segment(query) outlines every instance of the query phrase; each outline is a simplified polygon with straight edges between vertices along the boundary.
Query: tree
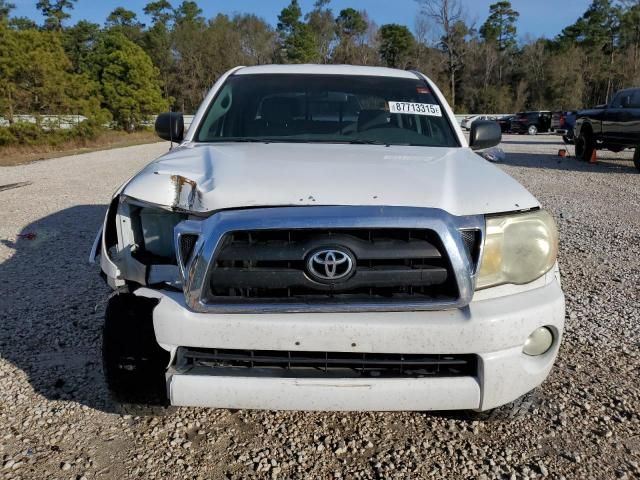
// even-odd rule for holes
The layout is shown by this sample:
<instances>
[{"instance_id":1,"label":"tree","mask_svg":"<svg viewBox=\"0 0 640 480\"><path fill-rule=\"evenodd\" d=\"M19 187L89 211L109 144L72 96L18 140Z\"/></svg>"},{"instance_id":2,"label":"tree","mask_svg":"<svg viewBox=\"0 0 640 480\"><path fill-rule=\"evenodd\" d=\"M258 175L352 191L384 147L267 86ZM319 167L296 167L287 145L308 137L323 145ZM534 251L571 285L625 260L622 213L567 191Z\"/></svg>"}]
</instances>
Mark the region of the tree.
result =
<instances>
[{"instance_id":1,"label":"tree","mask_svg":"<svg viewBox=\"0 0 640 480\"><path fill-rule=\"evenodd\" d=\"M627 49L631 67L631 71L627 80L628 84L636 85L640 83L640 0L626 0L622 2L626 9L622 15L620 25L620 37L621 46Z\"/></svg>"},{"instance_id":2,"label":"tree","mask_svg":"<svg viewBox=\"0 0 640 480\"><path fill-rule=\"evenodd\" d=\"M159 73L149 57L139 46L129 40L122 34L118 32L109 32L102 34L91 56L91 63L94 77L100 84L104 107L110 111L116 124L127 131L131 131L139 126L140 122L152 114L160 112L168 108L167 102L163 99L160 86Z\"/></svg>"},{"instance_id":3,"label":"tree","mask_svg":"<svg viewBox=\"0 0 640 480\"><path fill-rule=\"evenodd\" d=\"M19 17L14 17L10 18L8 23L10 28L16 30L22 30L37 29L38 25L34 21L27 17L21 16Z\"/></svg>"},{"instance_id":4,"label":"tree","mask_svg":"<svg viewBox=\"0 0 640 480\"><path fill-rule=\"evenodd\" d=\"M356 63L355 59L358 49L362 44L368 28L368 23L361 13L352 8L348 8L340 11L339 15L336 19L336 23L335 28L339 43L334 54L334 61L341 63Z\"/></svg>"},{"instance_id":5,"label":"tree","mask_svg":"<svg viewBox=\"0 0 640 480\"><path fill-rule=\"evenodd\" d=\"M202 9L200 9L196 2L192 1L185 1L175 10L175 20L176 24L185 23L190 23L196 25L204 25L205 20L202 16Z\"/></svg>"},{"instance_id":6,"label":"tree","mask_svg":"<svg viewBox=\"0 0 640 480\"><path fill-rule=\"evenodd\" d=\"M5 116L12 122L14 114L22 112L34 115L79 113L92 117L100 115L98 85L85 75L74 74L71 70L71 64L63 49L60 36L53 32L45 32L32 29L21 31L10 30L0 25L0 90L2 97L0 101Z\"/></svg>"},{"instance_id":7,"label":"tree","mask_svg":"<svg viewBox=\"0 0 640 480\"><path fill-rule=\"evenodd\" d=\"M573 24L564 29L559 37L559 41L564 48L576 44L581 47L586 59L585 66L591 75L588 98L587 103L602 103L608 100L613 91L617 79L620 84L620 73L615 67L615 56L619 41L620 29L621 9L610 0L593 0L583 15ZM607 68L601 68L607 64Z\"/></svg>"},{"instance_id":8,"label":"tree","mask_svg":"<svg viewBox=\"0 0 640 480\"><path fill-rule=\"evenodd\" d=\"M380 43L379 51L382 59L389 67L400 68L405 68L410 53L414 47L415 40L412 34L406 26L395 24L388 24L380 27L379 33Z\"/></svg>"},{"instance_id":9,"label":"tree","mask_svg":"<svg viewBox=\"0 0 640 480\"><path fill-rule=\"evenodd\" d=\"M226 36L226 31L237 35L230 26L228 17L224 15L219 15L207 25L198 22L194 23L186 20L176 23L172 36L172 50L176 60L174 64L171 84L168 89L176 99L176 103L182 111L194 111L212 84L218 70L226 59L219 54L220 50L226 50L230 61L238 61L233 51L239 42L237 38L231 39Z\"/></svg>"},{"instance_id":10,"label":"tree","mask_svg":"<svg viewBox=\"0 0 640 480\"><path fill-rule=\"evenodd\" d=\"M38 0L36 6L42 13L45 18L45 29L61 32L63 28L63 21L71 17L67 10L73 9L74 3L78 0L57 0L53 1L49 0Z\"/></svg>"},{"instance_id":11,"label":"tree","mask_svg":"<svg viewBox=\"0 0 640 480\"><path fill-rule=\"evenodd\" d=\"M72 27L65 29L63 37L63 43L67 56L71 62L73 71L77 73L89 72L90 68L88 60L99 36L101 30L98 24L82 20Z\"/></svg>"},{"instance_id":12,"label":"tree","mask_svg":"<svg viewBox=\"0 0 640 480\"><path fill-rule=\"evenodd\" d=\"M5 118L12 124L16 105L16 91L17 87L16 78L16 71L18 68L18 63L13 56L14 52L19 53L15 34L2 22L0 25L0 110Z\"/></svg>"},{"instance_id":13,"label":"tree","mask_svg":"<svg viewBox=\"0 0 640 480\"><path fill-rule=\"evenodd\" d=\"M500 1L490 5L490 14L486 21L480 28L479 32L482 37L487 41L495 42L500 52L513 49L517 46L516 27L516 23L519 13L513 9L510 1Z\"/></svg>"},{"instance_id":14,"label":"tree","mask_svg":"<svg viewBox=\"0 0 640 480\"><path fill-rule=\"evenodd\" d=\"M332 48L335 38L334 17L332 12L328 7L330 0L316 0L313 10L307 14L305 18L314 38L315 44L318 50L318 55L322 63L327 63L330 61Z\"/></svg>"},{"instance_id":15,"label":"tree","mask_svg":"<svg viewBox=\"0 0 640 480\"><path fill-rule=\"evenodd\" d=\"M570 110L583 104L583 97L585 85L585 80L582 69L581 54L579 47L573 45L567 49L553 53L547 60L547 81L545 94L547 107L556 110Z\"/></svg>"},{"instance_id":16,"label":"tree","mask_svg":"<svg viewBox=\"0 0 640 480\"><path fill-rule=\"evenodd\" d=\"M234 16L233 22L240 36L240 48L245 60L242 64L255 65L273 63L276 51L277 38L272 28L262 19L252 14L243 14Z\"/></svg>"},{"instance_id":17,"label":"tree","mask_svg":"<svg viewBox=\"0 0 640 480\"><path fill-rule=\"evenodd\" d=\"M432 26L430 20L424 15L417 15L414 20L414 33L416 44L414 57L416 65L416 69L422 72L428 72L431 78L440 85L445 95L449 96L447 76L443 76L442 64L443 66L443 56L442 52L430 44L430 38L432 31Z\"/></svg>"},{"instance_id":18,"label":"tree","mask_svg":"<svg viewBox=\"0 0 640 480\"><path fill-rule=\"evenodd\" d=\"M144 24L138 21L136 13L123 7L118 7L109 14L106 20L105 25L107 29L120 32L132 41L139 44L141 41Z\"/></svg>"},{"instance_id":19,"label":"tree","mask_svg":"<svg viewBox=\"0 0 640 480\"><path fill-rule=\"evenodd\" d=\"M465 38L471 30L464 24L462 7L458 0L416 0L421 6L421 13L429 18L437 24L441 30L441 35L439 44L446 56L447 71L449 80L451 106L455 109L456 101L456 93L457 75L463 67L463 59L465 52Z\"/></svg>"},{"instance_id":20,"label":"tree","mask_svg":"<svg viewBox=\"0 0 640 480\"><path fill-rule=\"evenodd\" d=\"M7 2L6 0L0 0L0 23L3 23L7 21L12 10L16 8L14 3Z\"/></svg>"},{"instance_id":21,"label":"tree","mask_svg":"<svg viewBox=\"0 0 640 480\"><path fill-rule=\"evenodd\" d=\"M490 15L481 27L479 31L480 35L488 42L495 43L500 54L498 61L498 82L502 83L504 64L506 53L512 54L517 46L516 27L516 23L519 13L513 9L510 1L500 1L490 5Z\"/></svg>"},{"instance_id":22,"label":"tree","mask_svg":"<svg viewBox=\"0 0 640 480\"><path fill-rule=\"evenodd\" d=\"M521 70L528 86L527 91L527 105L532 108L537 109L545 109L547 84L548 84L547 74L548 70L547 65L547 61L548 55L546 43L540 39L529 41L522 49L519 60L521 64Z\"/></svg>"},{"instance_id":23,"label":"tree","mask_svg":"<svg viewBox=\"0 0 640 480\"><path fill-rule=\"evenodd\" d=\"M314 36L308 25L300 21L302 13L297 0L291 0L290 5L284 8L278 17L277 30L280 36L281 44L281 54L282 60L288 63L311 63L318 60L318 56Z\"/></svg>"},{"instance_id":24,"label":"tree","mask_svg":"<svg viewBox=\"0 0 640 480\"><path fill-rule=\"evenodd\" d=\"M171 76L175 66L175 60L172 51L172 43L171 20L175 17L175 13L170 3L166 0L158 0L147 4L143 10L145 14L151 17L152 23L151 27L146 30L141 43L144 49L151 58L154 65L159 69L162 81L165 101L169 101L170 94Z\"/></svg>"},{"instance_id":25,"label":"tree","mask_svg":"<svg viewBox=\"0 0 640 480\"><path fill-rule=\"evenodd\" d=\"M161 24L168 28L168 24L174 16L173 8L170 3L166 0L159 0L157 1L149 2L143 9L144 13L150 16L152 20L152 25Z\"/></svg>"}]
</instances>

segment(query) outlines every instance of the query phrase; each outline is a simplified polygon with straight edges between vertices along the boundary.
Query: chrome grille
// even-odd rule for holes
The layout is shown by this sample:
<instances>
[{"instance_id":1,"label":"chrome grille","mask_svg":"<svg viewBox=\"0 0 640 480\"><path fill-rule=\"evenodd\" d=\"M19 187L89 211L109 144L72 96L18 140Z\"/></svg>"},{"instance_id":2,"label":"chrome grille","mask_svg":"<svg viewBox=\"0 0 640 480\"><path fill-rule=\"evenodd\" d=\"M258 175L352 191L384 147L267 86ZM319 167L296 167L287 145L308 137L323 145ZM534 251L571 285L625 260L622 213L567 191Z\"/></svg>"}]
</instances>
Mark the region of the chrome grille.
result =
<instances>
[{"instance_id":1,"label":"chrome grille","mask_svg":"<svg viewBox=\"0 0 640 480\"><path fill-rule=\"evenodd\" d=\"M440 209L428 208L381 206L305 206L301 207L253 208L220 211L203 220L188 219L175 226L176 237L187 234L197 235L198 239L188 262L178 259L186 304L194 312L245 313L418 311L460 308L469 304L473 295L477 262L469 253L470 243L464 241L461 232L475 229L478 249L484 236L484 219L482 215L454 216ZM306 246L335 247L326 243L326 239L346 244L351 262L361 274L368 273L367 282L358 284L367 275L339 272L342 282L320 280L309 285L309 276L303 271ZM338 254L317 257L324 260L344 257ZM282 275L295 275L293 284Z\"/></svg>"},{"instance_id":2,"label":"chrome grille","mask_svg":"<svg viewBox=\"0 0 640 480\"><path fill-rule=\"evenodd\" d=\"M235 231L225 235L215 256L209 279L209 302L294 301L307 301L322 302L377 299L391 301L412 298L435 300L451 300L458 296L456 282L446 253L437 235L432 230L412 229L281 229L267 230ZM344 280L332 282L320 282L310 276L306 264L309 255L323 247L341 248L352 253L355 260L355 273Z\"/></svg>"}]
</instances>

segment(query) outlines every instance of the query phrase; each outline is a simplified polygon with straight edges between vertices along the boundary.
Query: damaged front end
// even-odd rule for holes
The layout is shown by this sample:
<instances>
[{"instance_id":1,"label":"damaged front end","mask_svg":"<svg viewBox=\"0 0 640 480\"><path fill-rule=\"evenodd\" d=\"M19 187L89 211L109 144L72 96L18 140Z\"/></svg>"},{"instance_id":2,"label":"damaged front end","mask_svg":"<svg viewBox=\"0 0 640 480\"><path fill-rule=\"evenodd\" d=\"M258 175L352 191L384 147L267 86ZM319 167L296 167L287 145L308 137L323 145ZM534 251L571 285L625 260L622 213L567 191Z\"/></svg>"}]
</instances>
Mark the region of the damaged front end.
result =
<instances>
[{"instance_id":1,"label":"damaged front end","mask_svg":"<svg viewBox=\"0 0 640 480\"><path fill-rule=\"evenodd\" d=\"M90 263L97 263L98 259L106 281L114 290L127 289L131 290L141 286L159 286L181 289L182 279L178 260L180 247L176 247L181 240L173 233L177 224L185 220L197 222L209 214L202 204L202 194L196 181L181 175L164 173L154 162L123 185L114 195L92 248L89 259ZM152 198L151 203L140 198ZM186 236L183 242L190 241Z\"/></svg>"},{"instance_id":2,"label":"damaged front end","mask_svg":"<svg viewBox=\"0 0 640 480\"><path fill-rule=\"evenodd\" d=\"M92 249L89 262L96 263L99 258L101 268L110 287L117 290L127 287L152 286L161 286L167 288L182 289L182 280L179 258L194 246L196 237L187 235L175 235L175 228L181 221L190 220L189 224L197 224L204 217L193 215L174 206L169 207L150 204L119 193L112 201L106 214L104 222Z\"/></svg>"}]
</instances>

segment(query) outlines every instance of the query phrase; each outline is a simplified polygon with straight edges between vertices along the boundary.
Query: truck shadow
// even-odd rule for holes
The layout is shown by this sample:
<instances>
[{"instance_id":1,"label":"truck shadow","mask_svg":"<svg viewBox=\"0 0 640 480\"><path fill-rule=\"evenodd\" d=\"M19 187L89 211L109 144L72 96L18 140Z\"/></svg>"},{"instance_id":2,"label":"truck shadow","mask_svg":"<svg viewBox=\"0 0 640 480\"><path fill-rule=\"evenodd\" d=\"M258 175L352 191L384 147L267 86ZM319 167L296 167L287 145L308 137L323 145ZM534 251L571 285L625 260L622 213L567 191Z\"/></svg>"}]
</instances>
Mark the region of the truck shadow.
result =
<instances>
[{"instance_id":1,"label":"truck shadow","mask_svg":"<svg viewBox=\"0 0 640 480\"><path fill-rule=\"evenodd\" d=\"M116 412L103 380L101 361L101 330L103 321L104 303L110 292L99 276L98 266L88 264L88 254L106 209L106 205L80 205L51 214L28 225L12 239L0 239L3 245L11 250L11 257L0 264L0 356L23 371L35 392L51 400L68 400L108 412Z\"/></svg>"},{"instance_id":2,"label":"truck shadow","mask_svg":"<svg viewBox=\"0 0 640 480\"><path fill-rule=\"evenodd\" d=\"M550 154L528 153L512 153L508 152L503 162L498 163L498 165L514 166L518 167L542 169L548 169L570 171L594 173L618 173L639 175L638 171L634 166L633 161L615 157L599 157L596 164L592 164L579 160L574 157L561 157Z\"/></svg>"}]
</instances>

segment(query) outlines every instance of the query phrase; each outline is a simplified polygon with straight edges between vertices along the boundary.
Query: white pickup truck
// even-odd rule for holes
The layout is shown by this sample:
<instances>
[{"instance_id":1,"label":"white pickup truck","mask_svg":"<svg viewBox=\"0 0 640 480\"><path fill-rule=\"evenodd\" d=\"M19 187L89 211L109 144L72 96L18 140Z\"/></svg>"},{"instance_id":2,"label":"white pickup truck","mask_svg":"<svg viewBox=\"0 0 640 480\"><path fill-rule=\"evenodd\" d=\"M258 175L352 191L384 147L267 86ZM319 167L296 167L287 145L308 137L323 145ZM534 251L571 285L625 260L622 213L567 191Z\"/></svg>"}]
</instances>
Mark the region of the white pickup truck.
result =
<instances>
[{"instance_id":1,"label":"white pickup truck","mask_svg":"<svg viewBox=\"0 0 640 480\"><path fill-rule=\"evenodd\" d=\"M483 412L514 401L539 385L548 375L559 349L564 324L564 300L556 260L558 235L553 219L523 186L472 151L497 145L502 137L496 122L474 122L468 143L439 89L422 73L372 67L297 65L234 68L219 79L205 99L186 133L181 113L160 114L155 125L159 136L178 145L127 181L114 195L91 254L114 292L106 309L103 352L106 381L115 398L125 405L151 404L256 409L317 410L462 410Z\"/></svg>"}]
</instances>

